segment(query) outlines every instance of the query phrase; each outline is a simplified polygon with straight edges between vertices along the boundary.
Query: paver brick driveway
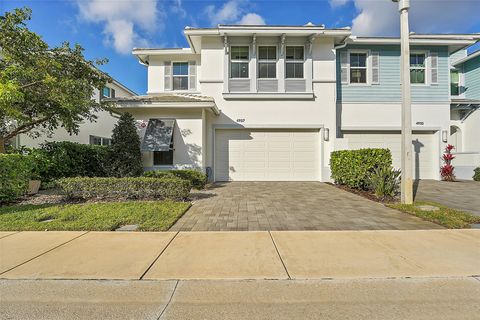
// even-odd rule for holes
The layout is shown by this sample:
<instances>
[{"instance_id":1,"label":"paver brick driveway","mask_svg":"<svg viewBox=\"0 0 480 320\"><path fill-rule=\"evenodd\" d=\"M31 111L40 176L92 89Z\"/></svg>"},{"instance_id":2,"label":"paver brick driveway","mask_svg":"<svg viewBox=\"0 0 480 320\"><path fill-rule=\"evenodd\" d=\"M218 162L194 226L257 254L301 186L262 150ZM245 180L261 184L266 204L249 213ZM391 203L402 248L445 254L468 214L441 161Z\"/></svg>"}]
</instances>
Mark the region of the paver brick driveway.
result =
<instances>
[{"instance_id":1,"label":"paver brick driveway","mask_svg":"<svg viewBox=\"0 0 480 320\"><path fill-rule=\"evenodd\" d=\"M169 230L173 231L232 231L255 230L335 230L426 229L442 228L437 225L386 207L380 204L320 182L232 182L228 183L215 184L211 190L202 194L202 198L196 201L183 217Z\"/></svg>"}]
</instances>

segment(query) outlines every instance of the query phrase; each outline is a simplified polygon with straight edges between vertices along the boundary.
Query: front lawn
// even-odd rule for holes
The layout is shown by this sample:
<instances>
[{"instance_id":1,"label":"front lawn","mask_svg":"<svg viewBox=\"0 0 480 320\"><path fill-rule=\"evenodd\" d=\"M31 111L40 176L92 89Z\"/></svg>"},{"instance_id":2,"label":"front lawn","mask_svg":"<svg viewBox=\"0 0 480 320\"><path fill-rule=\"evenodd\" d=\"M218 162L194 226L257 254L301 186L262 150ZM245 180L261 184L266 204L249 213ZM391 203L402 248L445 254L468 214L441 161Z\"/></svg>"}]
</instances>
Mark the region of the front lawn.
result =
<instances>
[{"instance_id":1,"label":"front lawn","mask_svg":"<svg viewBox=\"0 0 480 320\"><path fill-rule=\"evenodd\" d=\"M400 204L387 204L387 206L391 207L416 216L428 221L430 221L441 225L447 228L455 229L462 228L470 228L470 224L480 223L480 216L476 216L465 212L450 208L434 202L416 202L412 205ZM423 205L428 205L438 207L440 210L432 211L424 211L417 207Z\"/></svg>"},{"instance_id":2,"label":"front lawn","mask_svg":"<svg viewBox=\"0 0 480 320\"><path fill-rule=\"evenodd\" d=\"M189 207L191 203L168 201L131 201L125 202L70 204L14 205L0 208L0 231L53 230L112 231L123 225L138 225L138 229L142 231L166 231L180 218Z\"/></svg>"}]
</instances>

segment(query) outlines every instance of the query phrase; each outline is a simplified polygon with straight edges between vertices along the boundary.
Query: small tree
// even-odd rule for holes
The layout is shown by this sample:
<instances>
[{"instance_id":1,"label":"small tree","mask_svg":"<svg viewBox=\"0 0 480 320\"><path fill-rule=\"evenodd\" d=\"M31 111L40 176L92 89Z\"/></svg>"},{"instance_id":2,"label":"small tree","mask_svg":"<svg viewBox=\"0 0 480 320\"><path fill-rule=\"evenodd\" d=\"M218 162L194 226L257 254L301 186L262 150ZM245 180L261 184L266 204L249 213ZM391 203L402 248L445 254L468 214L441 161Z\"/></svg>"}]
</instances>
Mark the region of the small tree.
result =
<instances>
[{"instance_id":1,"label":"small tree","mask_svg":"<svg viewBox=\"0 0 480 320\"><path fill-rule=\"evenodd\" d=\"M104 64L106 60L89 61L84 58L82 46L76 45L72 47L66 41L60 47L51 47L38 35L27 28L26 23L31 17L31 9L25 8L5 13L0 19L0 153L5 153L5 143L19 134L26 134L37 136L41 133L49 134L55 129L61 126L71 134L78 134L79 124L85 120L94 121L96 111L108 108L107 104L103 102L98 103L92 98L95 88L103 88L110 78L93 66Z\"/></svg>"},{"instance_id":2,"label":"small tree","mask_svg":"<svg viewBox=\"0 0 480 320\"><path fill-rule=\"evenodd\" d=\"M444 163L440 170L442 180L451 182L455 181L456 178L454 174L454 167L451 163L452 161L455 157L451 152L451 150L455 148L454 147L453 145L448 144L445 149L445 153L443 155L442 159Z\"/></svg>"},{"instance_id":3,"label":"small tree","mask_svg":"<svg viewBox=\"0 0 480 320\"><path fill-rule=\"evenodd\" d=\"M133 116L128 113L123 113L114 128L113 131L111 148L109 152L109 171L111 176L120 177L139 176L143 173L143 169L140 146L140 139L138 135Z\"/></svg>"}]
</instances>

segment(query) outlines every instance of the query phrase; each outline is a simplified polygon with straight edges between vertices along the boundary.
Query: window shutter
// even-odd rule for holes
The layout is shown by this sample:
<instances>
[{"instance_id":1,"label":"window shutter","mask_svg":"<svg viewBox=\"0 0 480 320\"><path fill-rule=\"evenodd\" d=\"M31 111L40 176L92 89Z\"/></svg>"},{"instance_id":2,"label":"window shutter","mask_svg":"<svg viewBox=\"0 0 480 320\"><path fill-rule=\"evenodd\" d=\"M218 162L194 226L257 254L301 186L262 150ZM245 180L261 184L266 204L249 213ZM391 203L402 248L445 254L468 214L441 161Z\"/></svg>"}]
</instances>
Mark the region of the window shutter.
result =
<instances>
[{"instance_id":1,"label":"window shutter","mask_svg":"<svg viewBox=\"0 0 480 320\"><path fill-rule=\"evenodd\" d=\"M196 90L196 61L189 61L189 90Z\"/></svg>"},{"instance_id":2,"label":"window shutter","mask_svg":"<svg viewBox=\"0 0 480 320\"><path fill-rule=\"evenodd\" d=\"M172 90L172 66L171 61L165 61L164 64L164 90Z\"/></svg>"},{"instance_id":3,"label":"window shutter","mask_svg":"<svg viewBox=\"0 0 480 320\"><path fill-rule=\"evenodd\" d=\"M348 52L342 52L340 53L340 57L341 77L341 83L344 84L348 84L348 73L349 69L348 56Z\"/></svg>"},{"instance_id":4,"label":"window shutter","mask_svg":"<svg viewBox=\"0 0 480 320\"><path fill-rule=\"evenodd\" d=\"M371 52L371 68L372 80L372 84L379 84L379 53L377 52Z\"/></svg>"},{"instance_id":5,"label":"window shutter","mask_svg":"<svg viewBox=\"0 0 480 320\"><path fill-rule=\"evenodd\" d=\"M438 53L434 52L433 51L430 55L431 60L430 64L431 68L431 83L434 84L438 84Z\"/></svg>"}]
</instances>

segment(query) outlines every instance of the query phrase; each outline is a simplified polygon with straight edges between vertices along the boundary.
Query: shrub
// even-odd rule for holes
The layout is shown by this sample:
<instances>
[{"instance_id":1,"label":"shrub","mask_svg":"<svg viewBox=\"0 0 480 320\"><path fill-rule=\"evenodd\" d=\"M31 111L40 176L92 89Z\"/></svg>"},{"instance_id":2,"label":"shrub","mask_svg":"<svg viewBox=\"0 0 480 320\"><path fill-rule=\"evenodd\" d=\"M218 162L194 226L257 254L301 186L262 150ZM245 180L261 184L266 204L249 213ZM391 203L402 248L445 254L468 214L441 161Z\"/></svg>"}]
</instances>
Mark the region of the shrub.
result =
<instances>
[{"instance_id":1,"label":"shrub","mask_svg":"<svg viewBox=\"0 0 480 320\"><path fill-rule=\"evenodd\" d=\"M163 179L145 177L107 178L65 178L57 181L59 188L64 194L70 198L81 198L85 199L92 198L98 198L102 199L113 198L122 198L133 199L150 198L180 200L185 199L189 196L191 185L189 181L176 178L161 178Z\"/></svg>"},{"instance_id":2,"label":"shrub","mask_svg":"<svg viewBox=\"0 0 480 320\"><path fill-rule=\"evenodd\" d=\"M187 170L180 170L158 171L148 171L144 172L144 176L149 177L159 178L170 177L175 177L190 181L193 188L198 189L204 189L207 182L207 175L199 170L185 169Z\"/></svg>"},{"instance_id":3,"label":"shrub","mask_svg":"<svg viewBox=\"0 0 480 320\"><path fill-rule=\"evenodd\" d=\"M15 154L0 154L0 203L12 201L25 194L28 189L28 182L31 176L32 164L31 159L27 156Z\"/></svg>"},{"instance_id":4,"label":"shrub","mask_svg":"<svg viewBox=\"0 0 480 320\"><path fill-rule=\"evenodd\" d=\"M390 168L392 164L392 157L389 149L372 149L347 150L335 151L331 153L330 163L332 179L338 184L342 184L354 188L366 189L368 182L368 176L376 167L386 167Z\"/></svg>"},{"instance_id":5,"label":"shrub","mask_svg":"<svg viewBox=\"0 0 480 320\"><path fill-rule=\"evenodd\" d=\"M479 167L475 169L474 168L474 173L473 180L476 181L480 181L480 167Z\"/></svg>"},{"instance_id":6,"label":"shrub","mask_svg":"<svg viewBox=\"0 0 480 320\"><path fill-rule=\"evenodd\" d=\"M128 113L123 113L113 130L112 139L112 144L108 154L109 170L109 176L120 177L129 177L140 176L143 171L143 166L141 157L140 140L132 115Z\"/></svg>"},{"instance_id":7,"label":"shrub","mask_svg":"<svg viewBox=\"0 0 480 320\"><path fill-rule=\"evenodd\" d=\"M66 142L48 142L42 145L41 149L33 149L26 152L32 157L34 164L34 172L36 179L40 179L43 182L47 183L59 178L83 176L92 177L99 177L106 176L107 156L108 147L104 146L88 145L65 141Z\"/></svg>"},{"instance_id":8,"label":"shrub","mask_svg":"<svg viewBox=\"0 0 480 320\"><path fill-rule=\"evenodd\" d=\"M384 166L380 166L373 169L373 171L369 174L368 181L369 188L372 190L377 197L384 199L387 197L393 197L397 194L399 187L401 170L396 170L391 167Z\"/></svg>"},{"instance_id":9,"label":"shrub","mask_svg":"<svg viewBox=\"0 0 480 320\"><path fill-rule=\"evenodd\" d=\"M444 164L440 169L440 173L442 178L442 180L451 182L455 181L456 178L454 172L454 167L451 163L452 161L455 157L451 152L451 151L455 147L449 144L448 144L445 149L444 153L442 157Z\"/></svg>"}]
</instances>

